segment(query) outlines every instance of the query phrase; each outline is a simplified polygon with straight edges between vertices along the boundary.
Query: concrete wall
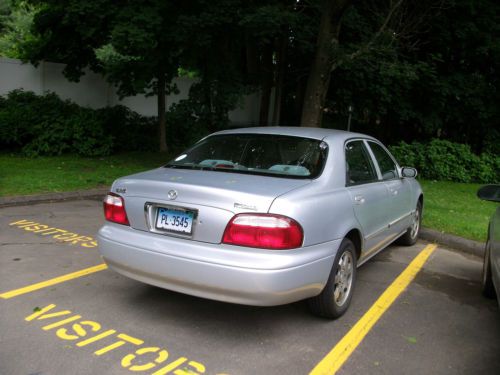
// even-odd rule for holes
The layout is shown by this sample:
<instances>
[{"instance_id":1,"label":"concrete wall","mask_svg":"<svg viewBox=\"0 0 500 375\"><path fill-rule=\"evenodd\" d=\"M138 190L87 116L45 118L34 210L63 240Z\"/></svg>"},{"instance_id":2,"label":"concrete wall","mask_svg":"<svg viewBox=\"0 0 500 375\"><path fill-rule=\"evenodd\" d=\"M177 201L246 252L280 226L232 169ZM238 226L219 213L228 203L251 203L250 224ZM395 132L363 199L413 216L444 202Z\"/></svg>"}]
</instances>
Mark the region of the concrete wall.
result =
<instances>
[{"instance_id":1,"label":"concrete wall","mask_svg":"<svg viewBox=\"0 0 500 375\"><path fill-rule=\"evenodd\" d=\"M147 97L143 95L138 95L119 99L115 87L111 85L100 75L87 70L77 83L68 81L62 73L65 64L42 62L37 68L29 64L23 64L20 60L0 57L0 95L4 95L15 89L22 89L35 92L37 94L42 94L47 91L52 91L64 99L69 99L80 105L92 108L99 108L121 104L142 115L157 116L157 97ZM256 93L245 97L241 107L231 112L229 116L234 125L241 126L250 126L258 124L260 103L260 95ZM187 78L177 78L175 82L179 89L179 95L171 95L167 97L167 107L188 97L190 87L195 80Z\"/></svg>"},{"instance_id":2,"label":"concrete wall","mask_svg":"<svg viewBox=\"0 0 500 375\"><path fill-rule=\"evenodd\" d=\"M57 93L62 99L69 99L83 106L94 108L99 108L112 104L113 98L113 88L102 79L102 77L91 72L87 72L78 83L68 81L62 74L64 64L42 63L36 67L29 64L22 64L19 60L4 58L0 58L0 95L4 95L10 91L17 89L23 89L27 91L32 91L38 94L42 94L47 91L51 91Z\"/></svg>"}]
</instances>

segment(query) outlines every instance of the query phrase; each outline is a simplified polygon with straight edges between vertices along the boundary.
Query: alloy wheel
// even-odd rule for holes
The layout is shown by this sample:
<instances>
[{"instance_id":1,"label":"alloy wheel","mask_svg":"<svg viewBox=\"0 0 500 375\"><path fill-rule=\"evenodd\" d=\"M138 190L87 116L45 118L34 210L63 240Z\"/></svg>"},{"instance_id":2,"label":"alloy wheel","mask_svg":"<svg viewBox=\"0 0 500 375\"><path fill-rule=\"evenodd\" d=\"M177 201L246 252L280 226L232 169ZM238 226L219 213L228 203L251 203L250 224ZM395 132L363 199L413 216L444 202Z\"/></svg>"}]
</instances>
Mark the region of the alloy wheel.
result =
<instances>
[{"instance_id":1,"label":"alloy wheel","mask_svg":"<svg viewBox=\"0 0 500 375\"><path fill-rule=\"evenodd\" d=\"M349 297L352 286L353 280L353 276L354 264L351 252L345 251L339 259L337 266L337 272L335 276L334 301L337 306L342 306L346 301Z\"/></svg>"},{"instance_id":2,"label":"alloy wheel","mask_svg":"<svg viewBox=\"0 0 500 375\"><path fill-rule=\"evenodd\" d=\"M411 232L410 234L412 239L416 237L418 235L420 224L420 212L417 208L413 217L413 221L411 227Z\"/></svg>"}]
</instances>

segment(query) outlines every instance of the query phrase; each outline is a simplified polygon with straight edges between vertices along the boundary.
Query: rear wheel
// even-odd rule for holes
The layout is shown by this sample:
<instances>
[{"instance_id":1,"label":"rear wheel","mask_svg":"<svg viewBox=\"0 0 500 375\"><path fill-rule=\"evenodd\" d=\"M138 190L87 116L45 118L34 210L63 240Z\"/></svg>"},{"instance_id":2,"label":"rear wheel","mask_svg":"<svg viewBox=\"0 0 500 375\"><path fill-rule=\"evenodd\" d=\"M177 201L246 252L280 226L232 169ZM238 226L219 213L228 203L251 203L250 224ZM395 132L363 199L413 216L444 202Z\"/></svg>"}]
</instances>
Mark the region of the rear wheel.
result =
<instances>
[{"instance_id":1,"label":"rear wheel","mask_svg":"<svg viewBox=\"0 0 500 375\"><path fill-rule=\"evenodd\" d=\"M343 315L347 310L351 301L356 277L356 256L355 247L351 240L346 238L342 241L334 261L326 286L319 295L308 300L309 307L312 313L319 316L334 319Z\"/></svg>"},{"instance_id":2,"label":"rear wheel","mask_svg":"<svg viewBox=\"0 0 500 375\"><path fill-rule=\"evenodd\" d=\"M489 240L486 244L484 257L482 277L482 291L483 295L489 298L495 298L495 292L492 277L491 271L490 254L490 245Z\"/></svg>"},{"instance_id":3,"label":"rear wheel","mask_svg":"<svg viewBox=\"0 0 500 375\"><path fill-rule=\"evenodd\" d=\"M409 246L414 245L417 241L420 232L422 216L422 205L420 201L418 201L414 214L412 217L410 226L407 230L404 235L399 238L397 242L402 245Z\"/></svg>"}]
</instances>

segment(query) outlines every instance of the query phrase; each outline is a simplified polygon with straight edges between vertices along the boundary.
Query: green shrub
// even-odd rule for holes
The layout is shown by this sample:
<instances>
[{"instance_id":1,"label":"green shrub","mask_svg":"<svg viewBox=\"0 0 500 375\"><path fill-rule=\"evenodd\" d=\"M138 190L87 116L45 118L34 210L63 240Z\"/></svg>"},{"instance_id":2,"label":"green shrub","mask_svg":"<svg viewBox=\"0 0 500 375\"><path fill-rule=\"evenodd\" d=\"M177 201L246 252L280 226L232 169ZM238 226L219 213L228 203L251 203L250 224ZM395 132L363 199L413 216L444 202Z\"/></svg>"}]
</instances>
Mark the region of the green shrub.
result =
<instances>
[{"instance_id":1,"label":"green shrub","mask_svg":"<svg viewBox=\"0 0 500 375\"><path fill-rule=\"evenodd\" d=\"M109 155L113 149L114 141L113 137L110 132L106 132L102 117L100 117L97 111L86 108L81 108L72 116L72 135L71 142L73 146L72 152L75 152L80 155L91 156L98 156Z\"/></svg>"},{"instance_id":2,"label":"green shrub","mask_svg":"<svg viewBox=\"0 0 500 375\"><path fill-rule=\"evenodd\" d=\"M425 144L416 142L409 144L402 142L395 146L390 147L391 151L394 155L401 165L411 166L417 168L420 176L426 179L439 180L445 180L459 182L495 183L499 181L500 162L500 158L496 155L485 153L479 156L474 154L468 145L449 142L445 140L435 139Z\"/></svg>"},{"instance_id":3,"label":"green shrub","mask_svg":"<svg viewBox=\"0 0 500 375\"><path fill-rule=\"evenodd\" d=\"M156 151L158 147L157 132L157 119L154 117L148 117L142 116L122 105L118 105L113 107L105 107L96 111L97 115L102 119L105 131L113 136L113 152L132 151Z\"/></svg>"},{"instance_id":4,"label":"green shrub","mask_svg":"<svg viewBox=\"0 0 500 375\"><path fill-rule=\"evenodd\" d=\"M182 100L178 103L172 104L167 114L167 140L174 153L181 152L208 134L209 132L204 123L193 111L190 101L186 100Z\"/></svg>"},{"instance_id":5,"label":"green shrub","mask_svg":"<svg viewBox=\"0 0 500 375\"><path fill-rule=\"evenodd\" d=\"M498 154L486 153L480 154L480 164L475 172L476 177L475 181L481 182L492 183L500 183L500 158Z\"/></svg>"},{"instance_id":6,"label":"green shrub","mask_svg":"<svg viewBox=\"0 0 500 375\"><path fill-rule=\"evenodd\" d=\"M67 100L61 100L55 93L49 93L39 96L33 93L20 90L11 91L6 97L0 97L0 148L20 151L28 156L49 155L60 155L64 153L72 153L84 156L102 156L119 151L132 151L157 150L156 119L143 117L123 106L109 107L97 110L81 107Z\"/></svg>"},{"instance_id":7,"label":"green shrub","mask_svg":"<svg viewBox=\"0 0 500 375\"><path fill-rule=\"evenodd\" d=\"M0 98L0 149L5 150L20 151L28 156L49 155L60 155L66 153L73 153L84 156L102 156L117 152L142 151L157 151L158 145L157 118L142 116L122 105L97 109L84 108L68 100L61 100L55 93L49 93L39 96L31 92L16 90ZM192 101L184 100L179 103L172 105L167 113L167 142L173 151L181 151L201 138L208 133L202 118L195 113Z\"/></svg>"},{"instance_id":8,"label":"green shrub","mask_svg":"<svg viewBox=\"0 0 500 375\"><path fill-rule=\"evenodd\" d=\"M20 90L15 90L0 98L0 149L5 150L20 151L28 156L49 155L58 155L66 153L73 153L85 156L102 156L117 152L140 151L156 151L158 147L157 117L142 116L122 105L97 109L84 108L68 100L62 100L54 93L47 93L41 96ZM228 103L219 103L218 110L212 110L205 105L200 97L200 87L196 85L193 96L170 106L166 114L167 130L167 143L173 153L178 152L193 144L211 131L226 127L228 123L227 112Z\"/></svg>"},{"instance_id":9,"label":"green shrub","mask_svg":"<svg viewBox=\"0 0 500 375\"><path fill-rule=\"evenodd\" d=\"M20 150L28 156L49 155L59 155L65 153L74 153L85 156L108 155L112 149L113 143L113 138L105 133L102 121L96 114L94 110L83 108L69 101L63 101L55 93L48 93L39 97L32 92L25 92L21 90L16 90L9 93L0 103L0 145L4 148L16 150Z\"/></svg>"}]
</instances>

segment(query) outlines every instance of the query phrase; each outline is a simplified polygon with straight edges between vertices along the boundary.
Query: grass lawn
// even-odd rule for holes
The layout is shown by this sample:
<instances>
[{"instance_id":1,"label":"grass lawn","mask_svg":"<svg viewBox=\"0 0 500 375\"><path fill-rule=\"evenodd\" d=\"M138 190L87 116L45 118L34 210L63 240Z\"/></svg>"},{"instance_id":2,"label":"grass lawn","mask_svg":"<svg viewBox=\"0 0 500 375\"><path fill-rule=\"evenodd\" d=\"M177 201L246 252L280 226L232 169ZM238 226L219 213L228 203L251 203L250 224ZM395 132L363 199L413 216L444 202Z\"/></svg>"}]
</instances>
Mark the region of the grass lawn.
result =
<instances>
[{"instance_id":1,"label":"grass lawn","mask_svg":"<svg viewBox=\"0 0 500 375\"><path fill-rule=\"evenodd\" d=\"M497 203L483 201L477 198L476 193L481 184L474 184L456 183L444 181L420 181L424 192L424 215L423 226L441 231L442 232L454 234L471 239L484 242L487 234L487 228L489 219L497 207Z\"/></svg>"},{"instance_id":2,"label":"grass lawn","mask_svg":"<svg viewBox=\"0 0 500 375\"><path fill-rule=\"evenodd\" d=\"M92 188L104 186L110 186L115 178L160 166L167 163L170 159L169 155L157 153L127 153L127 154L108 156L110 157L84 158L69 155L65 156L29 158L8 154L0 154L0 196L25 195L52 192L58 192Z\"/></svg>"},{"instance_id":3,"label":"grass lawn","mask_svg":"<svg viewBox=\"0 0 500 375\"><path fill-rule=\"evenodd\" d=\"M58 192L108 186L118 177L153 168L164 164L170 160L170 156L157 153L129 153L99 158L82 158L74 156L27 158L16 155L6 154L0 154L0 196L25 195L52 192ZM494 203L481 201L476 196L476 192L481 185L475 184L464 184L440 181L421 181L424 192L424 226L445 232L480 241L484 241L486 237L487 225L489 218L498 205Z\"/></svg>"}]
</instances>

